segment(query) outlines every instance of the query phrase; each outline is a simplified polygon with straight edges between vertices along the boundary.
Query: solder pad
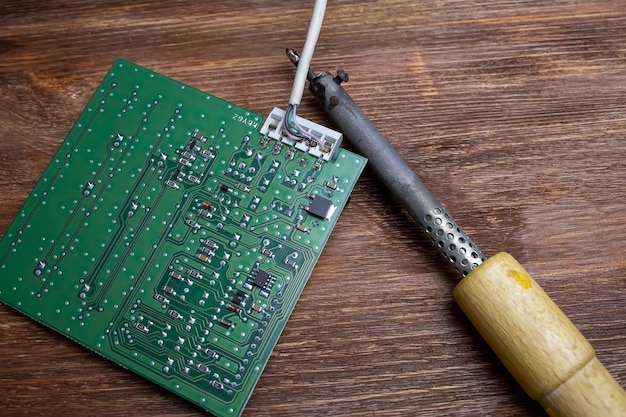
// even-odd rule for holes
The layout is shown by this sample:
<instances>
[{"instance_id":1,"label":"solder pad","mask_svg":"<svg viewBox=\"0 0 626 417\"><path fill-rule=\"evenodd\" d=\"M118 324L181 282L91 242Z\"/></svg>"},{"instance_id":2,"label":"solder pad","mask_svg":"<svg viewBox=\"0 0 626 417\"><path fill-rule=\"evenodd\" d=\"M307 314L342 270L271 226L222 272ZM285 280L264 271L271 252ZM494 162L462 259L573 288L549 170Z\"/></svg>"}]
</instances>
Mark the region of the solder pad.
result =
<instances>
[{"instance_id":1,"label":"solder pad","mask_svg":"<svg viewBox=\"0 0 626 417\"><path fill-rule=\"evenodd\" d=\"M117 59L0 241L0 301L219 416L240 416L366 161L362 157L341 149L328 161L259 133L264 117L121 59ZM329 218L307 211L313 201L317 207L321 201Z\"/></svg>"}]
</instances>

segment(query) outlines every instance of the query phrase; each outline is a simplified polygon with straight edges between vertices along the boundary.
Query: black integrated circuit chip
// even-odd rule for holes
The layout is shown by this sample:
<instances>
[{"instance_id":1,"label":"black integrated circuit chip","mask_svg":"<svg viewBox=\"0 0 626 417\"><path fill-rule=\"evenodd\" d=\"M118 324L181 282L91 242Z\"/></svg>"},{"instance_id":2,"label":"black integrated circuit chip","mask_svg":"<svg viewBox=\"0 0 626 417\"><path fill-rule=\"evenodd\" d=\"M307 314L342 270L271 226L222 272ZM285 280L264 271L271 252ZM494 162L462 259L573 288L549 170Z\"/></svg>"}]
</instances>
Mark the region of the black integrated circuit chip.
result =
<instances>
[{"instance_id":1,"label":"black integrated circuit chip","mask_svg":"<svg viewBox=\"0 0 626 417\"><path fill-rule=\"evenodd\" d=\"M258 270L255 276L252 284L258 287L263 288L268 284L271 277L267 272L260 270Z\"/></svg>"},{"instance_id":2,"label":"black integrated circuit chip","mask_svg":"<svg viewBox=\"0 0 626 417\"><path fill-rule=\"evenodd\" d=\"M306 210L311 214L317 217L328 220L334 212L336 207L332 203L332 201L324 197L318 195L314 195L311 202Z\"/></svg>"}]
</instances>

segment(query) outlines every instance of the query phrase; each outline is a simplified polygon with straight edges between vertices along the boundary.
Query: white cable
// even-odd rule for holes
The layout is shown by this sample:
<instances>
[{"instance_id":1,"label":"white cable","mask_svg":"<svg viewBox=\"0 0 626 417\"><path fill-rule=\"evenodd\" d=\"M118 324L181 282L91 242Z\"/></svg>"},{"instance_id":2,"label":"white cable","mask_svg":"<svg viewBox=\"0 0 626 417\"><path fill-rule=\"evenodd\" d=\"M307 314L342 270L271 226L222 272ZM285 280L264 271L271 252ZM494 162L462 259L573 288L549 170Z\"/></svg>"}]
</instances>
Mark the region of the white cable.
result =
<instances>
[{"instance_id":1,"label":"white cable","mask_svg":"<svg viewBox=\"0 0 626 417\"><path fill-rule=\"evenodd\" d=\"M289 104L298 105L300 104L303 94L308 71L311 63L313 54L321 29L327 2L326 0L316 0L306 39L298 65L294 79Z\"/></svg>"}]
</instances>

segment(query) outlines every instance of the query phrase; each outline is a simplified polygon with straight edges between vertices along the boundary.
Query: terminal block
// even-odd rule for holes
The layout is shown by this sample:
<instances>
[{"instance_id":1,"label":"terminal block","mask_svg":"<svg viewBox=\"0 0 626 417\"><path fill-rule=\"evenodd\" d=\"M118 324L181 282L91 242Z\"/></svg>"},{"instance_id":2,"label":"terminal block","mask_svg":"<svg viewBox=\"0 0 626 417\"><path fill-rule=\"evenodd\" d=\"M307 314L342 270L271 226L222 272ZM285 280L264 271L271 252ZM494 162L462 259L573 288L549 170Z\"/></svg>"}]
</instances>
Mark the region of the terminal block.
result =
<instances>
[{"instance_id":1,"label":"terminal block","mask_svg":"<svg viewBox=\"0 0 626 417\"><path fill-rule=\"evenodd\" d=\"M275 107L270 113L261 128L260 133L273 139L289 145L306 152L316 157L321 158L327 161L334 160L341 145L344 136L338 132L303 118L296 116L299 125L321 139L325 146L324 150L320 149L319 146L311 146L304 141L297 141L286 136L283 131L285 115L285 111Z\"/></svg>"}]
</instances>

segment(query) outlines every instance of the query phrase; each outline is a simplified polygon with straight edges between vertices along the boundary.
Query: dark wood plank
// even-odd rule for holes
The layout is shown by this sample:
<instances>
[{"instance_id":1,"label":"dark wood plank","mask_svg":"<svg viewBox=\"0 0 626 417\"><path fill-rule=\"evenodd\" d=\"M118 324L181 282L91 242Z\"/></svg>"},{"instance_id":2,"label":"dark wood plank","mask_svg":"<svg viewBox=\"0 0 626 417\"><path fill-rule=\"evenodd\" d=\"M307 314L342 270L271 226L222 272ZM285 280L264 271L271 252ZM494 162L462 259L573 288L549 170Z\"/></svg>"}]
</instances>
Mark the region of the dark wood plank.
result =
<instances>
[{"instance_id":1,"label":"dark wood plank","mask_svg":"<svg viewBox=\"0 0 626 417\"><path fill-rule=\"evenodd\" d=\"M626 8L621 0L486 1L346 0L331 2L313 63L317 70L346 69L352 76L346 88L488 255L504 249L515 255L593 343L601 360L621 383L626 385L626 267L624 238L626 231ZM540 407L526 397L451 299L456 278L369 169L364 175L290 321L246 411L246 416L332 415L337 416L544 415ZM262 114L287 102L294 70L284 56L285 46L302 47L313 2L258 1L68 1L4 0L0 5L0 229L5 229L115 57L119 55ZM0 406L3 415L201 415L201 410L123 370L4 306L0 306ZM309 95L305 96L300 115L333 126Z\"/></svg>"}]
</instances>

